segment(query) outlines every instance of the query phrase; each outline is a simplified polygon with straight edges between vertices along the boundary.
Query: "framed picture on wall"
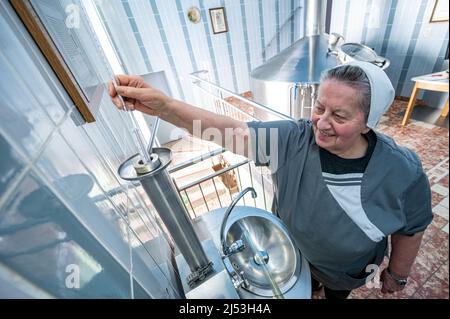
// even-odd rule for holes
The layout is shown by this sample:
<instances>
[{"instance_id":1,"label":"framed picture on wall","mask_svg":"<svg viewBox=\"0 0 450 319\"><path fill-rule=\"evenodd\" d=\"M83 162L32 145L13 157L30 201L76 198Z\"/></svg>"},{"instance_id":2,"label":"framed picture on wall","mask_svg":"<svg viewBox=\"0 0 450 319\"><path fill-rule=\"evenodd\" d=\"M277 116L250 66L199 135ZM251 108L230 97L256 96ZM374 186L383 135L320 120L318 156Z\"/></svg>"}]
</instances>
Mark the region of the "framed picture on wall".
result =
<instances>
[{"instance_id":1,"label":"framed picture on wall","mask_svg":"<svg viewBox=\"0 0 450 319\"><path fill-rule=\"evenodd\" d=\"M430 20L430 22L440 22L449 21L449 1L447 0L435 0L435 1L432 13Z\"/></svg>"},{"instance_id":2,"label":"framed picture on wall","mask_svg":"<svg viewBox=\"0 0 450 319\"><path fill-rule=\"evenodd\" d=\"M217 8L213 8L209 9L209 10L211 21L213 32L214 34L223 33L228 31L227 18L226 20L225 8L223 7L219 7Z\"/></svg>"}]
</instances>

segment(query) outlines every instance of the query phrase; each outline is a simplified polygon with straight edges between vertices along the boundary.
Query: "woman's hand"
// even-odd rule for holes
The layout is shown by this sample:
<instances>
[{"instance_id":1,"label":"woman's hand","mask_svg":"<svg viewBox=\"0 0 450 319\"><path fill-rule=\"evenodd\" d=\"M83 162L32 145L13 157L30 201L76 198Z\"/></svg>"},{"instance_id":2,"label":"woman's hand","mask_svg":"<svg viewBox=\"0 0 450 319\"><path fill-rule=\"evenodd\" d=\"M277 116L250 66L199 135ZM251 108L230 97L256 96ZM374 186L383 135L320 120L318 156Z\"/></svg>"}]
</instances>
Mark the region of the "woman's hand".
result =
<instances>
[{"instance_id":1,"label":"woman's hand","mask_svg":"<svg viewBox=\"0 0 450 319\"><path fill-rule=\"evenodd\" d=\"M118 95L123 97L127 108L131 110L138 110L144 113L154 116L160 116L162 113L167 111L168 105L171 100L172 99L160 91L151 87L151 86L144 82L143 78L138 76L118 75L116 78L118 85L115 89L111 80L108 84L109 92L113 102L121 110L123 106Z\"/></svg>"},{"instance_id":2,"label":"woman's hand","mask_svg":"<svg viewBox=\"0 0 450 319\"><path fill-rule=\"evenodd\" d=\"M392 293L403 290L405 286L398 285L397 283L387 271L386 267L382 272L380 276L380 281L382 282L382 286L381 291L383 294L388 293Z\"/></svg>"},{"instance_id":3,"label":"woman's hand","mask_svg":"<svg viewBox=\"0 0 450 319\"><path fill-rule=\"evenodd\" d=\"M246 122L233 119L229 117L217 114L172 98L146 84L142 78L137 76L120 75L116 77L119 86L115 89L113 83L109 81L109 93L114 104L121 110L122 106L119 95L123 97L127 108L133 110L135 109L150 115L158 116L163 120L168 122L180 128L184 128L191 134L198 138L212 141L232 152L248 157L250 152L249 141L250 132ZM212 128L215 132L220 131L220 134L210 134ZM203 133L209 129L209 133L205 135ZM228 134L230 129L233 134Z\"/></svg>"}]
</instances>

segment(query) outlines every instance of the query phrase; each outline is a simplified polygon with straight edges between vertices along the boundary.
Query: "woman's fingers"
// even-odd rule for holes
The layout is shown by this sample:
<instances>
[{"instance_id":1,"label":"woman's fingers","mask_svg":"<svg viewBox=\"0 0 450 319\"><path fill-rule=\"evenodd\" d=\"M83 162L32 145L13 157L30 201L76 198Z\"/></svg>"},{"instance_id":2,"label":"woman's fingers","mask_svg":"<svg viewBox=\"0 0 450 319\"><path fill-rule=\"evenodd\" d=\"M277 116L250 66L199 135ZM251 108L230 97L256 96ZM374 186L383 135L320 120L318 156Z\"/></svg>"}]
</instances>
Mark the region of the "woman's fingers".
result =
<instances>
[{"instance_id":1,"label":"woman's fingers","mask_svg":"<svg viewBox=\"0 0 450 319\"><path fill-rule=\"evenodd\" d=\"M117 75L116 74L115 78L118 85L125 86L129 85L132 80L133 76L121 74Z\"/></svg>"},{"instance_id":2,"label":"woman's fingers","mask_svg":"<svg viewBox=\"0 0 450 319\"><path fill-rule=\"evenodd\" d=\"M145 101L146 96L150 95L149 94L149 89L147 88L138 88L127 86L117 86L116 88L117 94L129 98L131 98Z\"/></svg>"},{"instance_id":3,"label":"woman's fingers","mask_svg":"<svg viewBox=\"0 0 450 319\"><path fill-rule=\"evenodd\" d=\"M157 93L157 91L153 90L149 85L144 82L143 78L138 76L122 75L116 75L115 82L119 85L115 85L112 81L108 81L108 90L112 101L118 108L122 109L124 102L126 109L131 110L139 109L141 111L153 115L154 111L150 109L144 104L154 98L152 93Z\"/></svg>"},{"instance_id":4,"label":"woman's fingers","mask_svg":"<svg viewBox=\"0 0 450 319\"><path fill-rule=\"evenodd\" d=\"M123 104L120 96L122 96L127 109L131 110L135 109L136 100L142 99L145 95L144 91L149 89L147 88L137 88L126 86L120 86L114 87L111 82L108 84L109 88L109 93L111 97L113 102L117 107L121 109L123 108Z\"/></svg>"},{"instance_id":5,"label":"woman's fingers","mask_svg":"<svg viewBox=\"0 0 450 319\"><path fill-rule=\"evenodd\" d=\"M123 104L115 89L113 84L112 81L109 81L108 84L108 92L114 105L120 109L124 108L123 107Z\"/></svg>"},{"instance_id":6,"label":"woman's fingers","mask_svg":"<svg viewBox=\"0 0 450 319\"><path fill-rule=\"evenodd\" d=\"M123 105L122 101L118 95L116 94L115 96L111 98L112 101L114 105L120 109L124 108L123 107Z\"/></svg>"},{"instance_id":7,"label":"woman's fingers","mask_svg":"<svg viewBox=\"0 0 450 319\"><path fill-rule=\"evenodd\" d=\"M119 74L121 75L116 75L116 80L119 86L127 86L141 88L150 88L150 86L146 83L142 77L134 75L127 75Z\"/></svg>"},{"instance_id":8,"label":"woman's fingers","mask_svg":"<svg viewBox=\"0 0 450 319\"><path fill-rule=\"evenodd\" d=\"M125 102L128 109L129 110L133 110L135 109L136 99L127 99L126 102Z\"/></svg>"},{"instance_id":9,"label":"woman's fingers","mask_svg":"<svg viewBox=\"0 0 450 319\"><path fill-rule=\"evenodd\" d=\"M112 81L108 81L108 90L109 94L111 97L115 97L116 96L116 92L113 85Z\"/></svg>"}]
</instances>

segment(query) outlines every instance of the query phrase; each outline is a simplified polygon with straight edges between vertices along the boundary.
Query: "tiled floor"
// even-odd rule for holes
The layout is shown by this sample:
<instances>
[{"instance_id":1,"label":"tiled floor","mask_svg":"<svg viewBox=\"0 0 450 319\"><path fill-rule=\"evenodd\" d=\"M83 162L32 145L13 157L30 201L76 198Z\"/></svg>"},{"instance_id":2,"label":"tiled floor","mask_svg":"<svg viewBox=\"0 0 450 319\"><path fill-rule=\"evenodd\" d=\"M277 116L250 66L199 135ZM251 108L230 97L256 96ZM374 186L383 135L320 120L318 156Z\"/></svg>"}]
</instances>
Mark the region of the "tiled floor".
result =
<instances>
[{"instance_id":1,"label":"tiled floor","mask_svg":"<svg viewBox=\"0 0 450 319\"><path fill-rule=\"evenodd\" d=\"M449 195L448 181L449 177L449 133L448 129L413 120L405 128L401 128L402 112L406 107L406 102L396 101L380 123L378 130L394 138L398 144L411 148L421 157L422 163L430 181L432 192L432 200L434 219L425 232L419 252L411 271L409 282L403 291L397 293L384 295L377 288L369 289L365 287L354 290L349 297L355 299L367 298L372 299L387 298L392 299L427 298L449 298ZM323 291L314 294L313 298L323 298ZM381 266L382 270L388 263L387 257Z\"/></svg>"}]
</instances>

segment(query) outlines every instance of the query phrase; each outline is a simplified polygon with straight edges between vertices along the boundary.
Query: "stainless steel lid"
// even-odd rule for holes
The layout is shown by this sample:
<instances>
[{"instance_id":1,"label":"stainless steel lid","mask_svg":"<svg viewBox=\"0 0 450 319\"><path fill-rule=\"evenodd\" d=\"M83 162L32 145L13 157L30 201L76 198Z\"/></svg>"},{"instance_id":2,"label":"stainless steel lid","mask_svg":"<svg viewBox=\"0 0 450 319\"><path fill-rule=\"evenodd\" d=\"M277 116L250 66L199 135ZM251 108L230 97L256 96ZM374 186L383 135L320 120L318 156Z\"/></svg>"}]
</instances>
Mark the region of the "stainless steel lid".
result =
<instances>
[{"instance_id":1,"label":"stainless steel lid","mask_svg":"<svg viewBox=\"0 0 450 319\"><path fill-rule=\"evenodd\" d=\"M359 61L368 62L373 64L383 69L387 69L389 67L390 63L389 59L379 56L375 51L368 47L362 44L358 43L346 43L342 44L338 51L338 55L340 62L345 63L353 61Z\"/></svg>"},{"instance_id":2,"label":"stainless steel lid","mask_svg":"<svg viewBox=\"0 0 450 319\"><path fill-rule=\"evenodd\" d=\"M172 155L170 149L164 148L153 148L153 153L149 155L151 159L150 167L150 171L144 174L140 174L136 172L136 164L139 164L140 158L139 154L136 154L127 159L124 163L121 164L118 170L119 176L123 179L132 181L136 180L140 180L148 176L157 174L166 168L170 164L172 159Z\"/></svg>"},{"instance_id":3,"label":"stainless steel lid","mask_svg":"<svg viewBox=\"0 0 450 319\"><path fill-rule=\"evenodd\" d=\"M374 63L375 62L379 59L379 57L373 50L366 46L362 44L358 43L345 43L339 48L342 52L356 60L361 61Z\"/></svg>"}]
</instances>

